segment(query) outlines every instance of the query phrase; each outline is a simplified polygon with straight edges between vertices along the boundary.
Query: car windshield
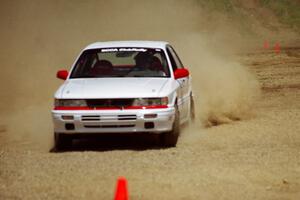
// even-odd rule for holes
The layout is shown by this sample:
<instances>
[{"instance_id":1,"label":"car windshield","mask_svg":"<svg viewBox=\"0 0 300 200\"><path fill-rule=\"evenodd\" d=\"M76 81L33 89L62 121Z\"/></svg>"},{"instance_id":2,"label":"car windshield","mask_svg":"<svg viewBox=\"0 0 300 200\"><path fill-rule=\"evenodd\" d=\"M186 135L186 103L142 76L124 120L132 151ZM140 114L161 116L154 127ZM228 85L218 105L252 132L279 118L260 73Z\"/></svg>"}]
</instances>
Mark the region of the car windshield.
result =
<instances>
[{"instance_id":1,"label":"car windshield","mask_svg":"<svg viewBox=\"0 0 300 200\"><path fill-rule=\"evenodd\" d=\"M117 77L170 77L170 73L166 58L163 49L141 48L134 48L130 47L126 48L122 47L123 48L107 48L87 50L82 53L74 67L71 74L70 78L94 78Z\"/></svg>"}]
</instances>

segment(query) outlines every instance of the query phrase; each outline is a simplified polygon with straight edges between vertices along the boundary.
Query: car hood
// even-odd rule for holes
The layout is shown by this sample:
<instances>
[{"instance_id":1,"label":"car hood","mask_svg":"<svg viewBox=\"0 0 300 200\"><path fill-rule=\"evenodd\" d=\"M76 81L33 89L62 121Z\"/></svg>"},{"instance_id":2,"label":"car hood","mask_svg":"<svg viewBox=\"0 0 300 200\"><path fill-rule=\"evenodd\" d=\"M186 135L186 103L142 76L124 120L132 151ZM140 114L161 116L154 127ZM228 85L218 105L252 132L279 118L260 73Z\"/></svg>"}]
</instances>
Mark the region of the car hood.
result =
<instances>
[{"instance_id":1,"label":"car hood","mask_svg":"<svg viewBox=\"0 0 300 200\"><path fill-rule=\"evenodd\" d=\"M156 97L160 96L163 89L165 85L169 85L167 83L172 80L169 78L90 78L86 79L70 79L66 81L58 92L57 98L78 99L99 98L119 98Z\"/></svg>"}]
</instances>

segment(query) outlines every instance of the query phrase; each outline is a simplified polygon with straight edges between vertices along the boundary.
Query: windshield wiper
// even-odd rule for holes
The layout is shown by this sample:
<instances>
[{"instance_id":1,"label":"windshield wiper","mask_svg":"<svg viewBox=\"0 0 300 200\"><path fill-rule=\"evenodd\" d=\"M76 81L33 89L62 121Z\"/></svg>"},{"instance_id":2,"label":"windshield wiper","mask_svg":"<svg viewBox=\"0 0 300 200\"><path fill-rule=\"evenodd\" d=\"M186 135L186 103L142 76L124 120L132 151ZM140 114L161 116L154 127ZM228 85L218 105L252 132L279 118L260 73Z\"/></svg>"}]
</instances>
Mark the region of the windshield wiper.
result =
<instances>
[{"instance_id":1,"label":"windshield wiper","mask_svg":"<svg viewBox=\"0 0 300 200\"><path fill-rule=\"evenodd\" d=\"M77 76L70 77L72 78L107 78L122 77L126 77L123 75L118 75L106 76L102 76L88 75L81 75Z\"/></svg>"},{"instance_id":2,"label":"windshield wiper","mask_svg":"<svg viewBox=\"0 0 300 200\"><path fill-rule=\"evenodd\" d=\"M91 75L80 75L71 77L72 78L94 78L97 76Z\"/></svg>"},{"instance_id":3,"label":"windshield wiper","mask_svg":"<svg viewBox=\"0 0 300 200\"><path fill-rule=\"evenodd\" d=\"M146 76L138 75L128 75L125 77L144 77Z\"/></svg>"},{"instance_id":4,"label":"windshield wiper","mask_svg":"<svg viewBox=\"0 0 300 200\"><path fill-rule=\"evenodd\" d=\"M113 75L115 76L110 76L113 77L125 77L125 75Z\"/></svg>"}]
</instances>

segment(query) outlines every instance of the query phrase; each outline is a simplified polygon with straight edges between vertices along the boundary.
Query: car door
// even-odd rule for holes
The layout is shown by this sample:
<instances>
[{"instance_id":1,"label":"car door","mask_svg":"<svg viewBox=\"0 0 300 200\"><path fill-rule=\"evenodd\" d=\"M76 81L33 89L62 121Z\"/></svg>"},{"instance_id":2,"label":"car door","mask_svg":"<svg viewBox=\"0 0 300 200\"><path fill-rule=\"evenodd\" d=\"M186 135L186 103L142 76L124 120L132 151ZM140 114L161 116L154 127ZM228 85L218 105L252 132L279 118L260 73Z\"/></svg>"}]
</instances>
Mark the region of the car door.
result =
<instances>
[{"instance_id":1,"label":"car door","mask_svg":"<svg viewBox=\"0 0 300 200\"><path fill-rule=\"evenodd\" d=\"M189 108L189 103L190 99L189 88L190 83L189 76L175 80L180 84L180 87L178 97L178 105L180 113L180 118L183 120L188 118ZM175 51L171 46L167 46L167 52L170 59L173 70L173 72L177 69L179 69L184 68L181 61L180 60Z\"/></svg>"}]
</instances>

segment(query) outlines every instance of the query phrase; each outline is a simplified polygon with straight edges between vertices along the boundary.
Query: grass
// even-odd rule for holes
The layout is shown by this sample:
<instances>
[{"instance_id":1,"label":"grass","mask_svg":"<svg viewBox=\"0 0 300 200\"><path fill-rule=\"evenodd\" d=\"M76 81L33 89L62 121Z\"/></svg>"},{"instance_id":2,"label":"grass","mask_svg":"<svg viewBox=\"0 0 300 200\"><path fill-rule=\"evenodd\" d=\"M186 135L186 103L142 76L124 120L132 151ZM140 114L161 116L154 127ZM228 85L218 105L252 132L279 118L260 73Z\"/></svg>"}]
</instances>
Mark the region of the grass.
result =
<instances>
[{"instance_id":1,"label":"grass","mask_svg":"<svg viewBox=\"0 0 300 200\"><path fill-rule=\"evenodd\" d=\"M273 11L278 18L282 23L287 25L299 31L300 31L300 1L292 0L260 0L260 4L263 6L268 8Z\"/></svg>"},{"instance_id":2,"label":"grass","mask_svg":"<svg viewBox=\"0 0 300 200\"><path fill-rule=\"evenodd\" d=\"M199 0L197 1L201 6L202 7L211 10L219 11L224 12L232 12L234 8L232 1L233 0L208 0L202 1L204 0Z\"/></svg>"},{"instance_id":3,"label":"grass","mask_svg":"<svg viewBox=\"0 0 300 200\"><path fill-rule=\"evenodd\" d=\"M288 27L300 32L300 0L259 0L257 6L258 7L263 7L268 9L272 11L281 23ZM251 16L242 11L245 9L241 7L241 0L195 0L200 7L206 10L210 11L214 11L222 13L226 16L234 21L238 20L237 21L237 25L241 22L246 24L251 20ZM242 25L242 29L248 29L249 32L249 27Z\"/></svg>"}]
</instances>

